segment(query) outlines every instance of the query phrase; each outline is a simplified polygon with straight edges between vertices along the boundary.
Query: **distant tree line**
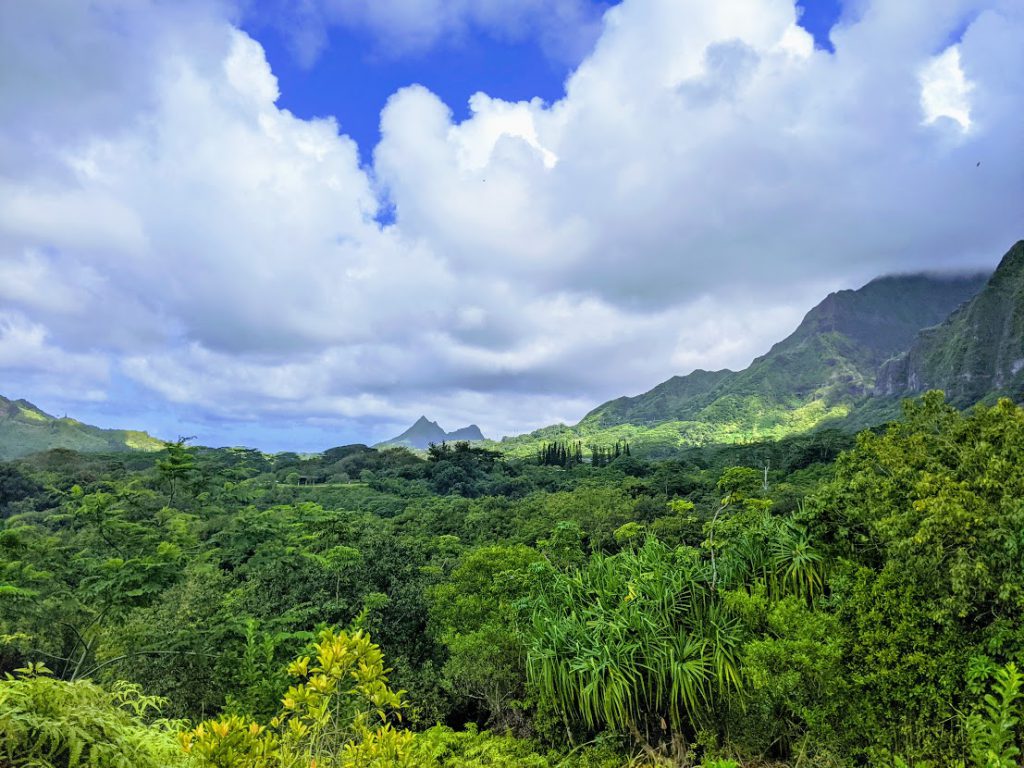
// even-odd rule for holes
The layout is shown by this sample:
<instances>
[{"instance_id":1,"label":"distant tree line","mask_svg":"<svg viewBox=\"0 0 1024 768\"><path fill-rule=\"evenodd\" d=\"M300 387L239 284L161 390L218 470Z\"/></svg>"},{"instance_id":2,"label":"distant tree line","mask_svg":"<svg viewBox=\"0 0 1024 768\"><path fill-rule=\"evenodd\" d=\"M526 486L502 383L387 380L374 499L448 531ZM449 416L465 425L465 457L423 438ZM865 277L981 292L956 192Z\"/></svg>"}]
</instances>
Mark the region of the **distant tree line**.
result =
<instances>
[{"instance_id":1,"label":"distant tree line","mask_svg":"<svg viewBox=\"0 0 1024 768\"><path fill-rule=\"evenodd\" d=\"M554 466L567 468L584 463L583 445L581 441L554 441L542 445L537 454L537 463L542 466ZM627 441L622 440L615 443L613 447L594 445L588 446L591 456L591 464L595 467L605 467L620 456L631 456L630 448Z\"/></svg>"},{"instance_id":2,"label":"distant tree line","mask_svg":"<svg viewBox=\"0 0 1024 768\"><path fill-rule=\"evenodd\" d=\"M608 465L613 461L621 456L631 456L630 449L628 441L622 440L615 443L614 447L593 445L589 446L592 458L591 462L593 467L603 467Z\"/></svg>"},{"instance_id":3,"label":"distant tree line","mask_svg":"<svg viewBox=\"0 0 1024 768\"><path fill-rule=\"evenodd\" d=\"M556 441L549 443L544 443L539 450L537 456L538 464L542 466L557 466L567 468L583 463L583 449L581 441L570 442L566 441Z\"/></svg>"}]
</instances>

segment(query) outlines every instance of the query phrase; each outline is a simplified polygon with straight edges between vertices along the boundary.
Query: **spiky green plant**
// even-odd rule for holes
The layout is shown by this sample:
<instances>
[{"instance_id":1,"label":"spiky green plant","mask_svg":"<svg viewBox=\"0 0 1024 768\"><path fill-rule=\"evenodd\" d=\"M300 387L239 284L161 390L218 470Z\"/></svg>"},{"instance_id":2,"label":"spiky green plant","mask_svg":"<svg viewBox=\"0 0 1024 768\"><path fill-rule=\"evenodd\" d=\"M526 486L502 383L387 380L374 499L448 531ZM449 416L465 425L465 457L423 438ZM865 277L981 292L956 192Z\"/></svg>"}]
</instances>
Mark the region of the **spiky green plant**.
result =
<instances>
[{"instance_id":1,"label":"spiky green plant","mask_svg":"<svg viewBox=\"0 0 1024 768\"><path fill-rule=\"evenodd\" d=\"M742 684L738 655L745 629L709 586L707 567L694 550L670 550L652 537L641 547L610 556L596 555L578 572L554 575L532 612L528 634L528 675L540 695L555 703L567 718L577 718L590 728L608 728L629 733L651 759L682 760L697 729L709 720L718 699L739 690Z\"/></svg>"}]
</instances>

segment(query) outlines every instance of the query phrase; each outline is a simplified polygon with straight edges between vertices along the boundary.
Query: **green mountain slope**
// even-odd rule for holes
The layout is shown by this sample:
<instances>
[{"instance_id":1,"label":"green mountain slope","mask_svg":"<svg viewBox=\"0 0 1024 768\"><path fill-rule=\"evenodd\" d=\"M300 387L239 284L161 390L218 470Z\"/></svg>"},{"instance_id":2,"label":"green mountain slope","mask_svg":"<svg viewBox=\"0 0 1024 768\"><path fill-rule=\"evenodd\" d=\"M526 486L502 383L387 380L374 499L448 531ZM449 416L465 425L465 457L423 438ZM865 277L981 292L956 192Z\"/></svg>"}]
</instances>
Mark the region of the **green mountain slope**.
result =
<instances>
[{"instance_id":1,"label":"green mountain slope","mask_svg":"<svg viewBox=\"0 0 1024 768\"><path fill-rule=\"evenodd\" d=\"M699 369L685 376L675 376L658 385L648 392L634 397L621 397L603 404L586 415L580 424L596 428L603 428L626 424L650 425L669 420L686 418L711 401L718 386L736 374L731 370L707 371Z\"/></svg>"},{"instance_id":2,"label":"green mountain slope","mask_svg":"<svg viewBox=\"0 0 1024 768\"><path fill-rule=\"evenodd\" d=\"M1019 400L1024 396L1024 239L1010 249L982 291L940 325L922 331L909 350L886 362L879 373L875 394L882 396L905 396L933 389L944 389L950 401L959 406L966 406L1002 395L1009 395Z\"/></svg>"},{"instance_id":3,"label":"green mountain slope","mask_svg":"<svg viewBox=\"0 0 1024 768\"><path fill-rule=\"evenodd\" d=\"M960 276L903 275L878 278L859 289L835 292L810 311L795 331L743 371L695 371L687 376L675 377L638 396L614 399L589 412L576 427L554 426L502 442L503 449L524 456L536 450L539 443L552 440L582 440L586 443L607 444L626 438L646 455L663 455L684 446L778 438L814 428L827 421L845 419L875 388L876 373L883 362L908 347L921 329L940 322L983 287L985 275Z\"/></svg>"},{"instance_id":4,"label":"green mountain slope","mask_svg":"<svg viewBox=\"0 0 1024 768\"><path fill-rule=\"evenodd\" d=\"M58 448L66 448L83 452L100 452L133 450L154 451L163 449L163 443L143 432L127 430L108 430L84 424L69 418L55 418L25 400L13 401L0 396L0 460L16 458L37 452Z\"/></svg>"},{"instance_id":5,"label":"green mountain slope","mask_svg":"<svg viewBox=\"0 0 1024 768\"><path fill-rule=\"evenodd\" d=\"M394 438L378 443L375 447L404 447L425 450L431 443L438 444L447 441L481 441L485 439L478 426L474 424L447 433L437 422L430 421L425 416L421 416L410 428Z\"/></svg>"}]
</instances>

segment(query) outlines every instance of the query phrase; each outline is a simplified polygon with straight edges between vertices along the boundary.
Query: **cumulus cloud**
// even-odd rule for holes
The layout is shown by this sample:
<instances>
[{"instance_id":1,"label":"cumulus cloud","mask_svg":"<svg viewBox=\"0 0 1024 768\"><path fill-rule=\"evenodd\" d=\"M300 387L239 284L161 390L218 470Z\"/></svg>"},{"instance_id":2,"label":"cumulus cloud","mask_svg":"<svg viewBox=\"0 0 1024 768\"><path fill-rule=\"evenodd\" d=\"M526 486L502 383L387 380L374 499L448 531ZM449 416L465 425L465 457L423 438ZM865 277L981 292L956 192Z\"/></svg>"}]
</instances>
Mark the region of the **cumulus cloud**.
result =
<instances>
[{"instance_id":1,"label":"cumulus cloud","mask_svg":"<svg viewBox=\"0 0 1024 768\"><path fill-rule=\"evenodd\" d=\"M973 84L965 79L960 62L960 46L952 45L942 53L929 60L920 72L921 92L921 103L925 123L933 123L942 118L948 118L957 122L963 131L970 130L971 123L969 95Z\"/></svg>"},{"instance_id":2,"label":"cumulus cloud","mask_svg":"<svg viewBox=\"0 0 1024 768\"><path fill-rule=\"evenodd\" d=\"M794 328L803 313L830 289L855 286L882 272L988 266L1020 235L1024 180L1024 139L1018 120L1024 100L1024 10L1012 0L864 2L832 31L835 53L815 50L790 0L627 0L606 13L595 45L569 79L561 101L511 103L476 93L462 123L434 93L414 84L393 94L381 116L382 138L368 167L333 119L302 120L277 106L278 85L259 44L234 26L231 7L204 3L45 0L0 7L0 369L16 397L43 390L61 404L109 396L118 381L130 381L140 413L154 404L200 418L342 430L352 437L380 438L424 412L450 428L473 421L492 436L579 417L603 399L642 390L692 368L740 367ZM444 3L374 3L307 3L327 23L378 24L416 45L474 25L531 35L542 4ZM383 205L393 205L394 223L379 223ZM569 1L559 13L581 28ZM65 42L58 48L31 44L44 38Z\"/></svg>"},{"instance_id":3,"label":"cumulus cloud","mask_svg":"<svg viewBox=\"0 0 1024 768\"><path fill-rule=\"evenodd\" d=\"M0 368L5 374L31 386L41 396L59 396L67 393L70 388L74 388L76 399L82 401L96 401L105 399L109 375L109 360L102 354L68 352L52 344L48 329L17 312L0 311Z\"/></svg>"}]
</instances>

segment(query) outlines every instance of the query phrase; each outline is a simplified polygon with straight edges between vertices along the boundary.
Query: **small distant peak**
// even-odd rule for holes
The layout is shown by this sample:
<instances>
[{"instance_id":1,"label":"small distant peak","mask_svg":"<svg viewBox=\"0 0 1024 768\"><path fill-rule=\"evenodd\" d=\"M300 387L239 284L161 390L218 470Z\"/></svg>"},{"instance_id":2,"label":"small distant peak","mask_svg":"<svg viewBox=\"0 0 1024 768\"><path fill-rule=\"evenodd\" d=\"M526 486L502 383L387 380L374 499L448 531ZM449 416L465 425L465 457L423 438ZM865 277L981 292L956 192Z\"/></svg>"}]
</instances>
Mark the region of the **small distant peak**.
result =
<instances>
[{"instance_id":1,"label":"small distant peak","mask_svg":"<svg viewBox=\"0 0 1024 768\"><path fill-rule=\"evenodd\" d=\"M479 427L475 423L455 430L447 433L447 437L452 440L481 441L486 439Z\"/></svg>"},{"instance_id":2,"label":"small distant peak","mask_svg":"<svg viewBox=\"0 0 1024 768\"><path fill-rule=\"evenodd\" d=\"M430 420L425 416L421 416L415 423L399 435L395 437L377 444L377 446L400 445L420 449L426 449L429 444L443 442L447 437L445 431L435 422Z\"/></svg>"}]
</instances>

